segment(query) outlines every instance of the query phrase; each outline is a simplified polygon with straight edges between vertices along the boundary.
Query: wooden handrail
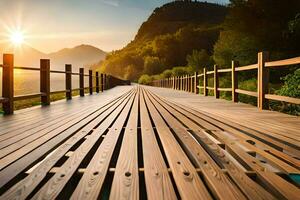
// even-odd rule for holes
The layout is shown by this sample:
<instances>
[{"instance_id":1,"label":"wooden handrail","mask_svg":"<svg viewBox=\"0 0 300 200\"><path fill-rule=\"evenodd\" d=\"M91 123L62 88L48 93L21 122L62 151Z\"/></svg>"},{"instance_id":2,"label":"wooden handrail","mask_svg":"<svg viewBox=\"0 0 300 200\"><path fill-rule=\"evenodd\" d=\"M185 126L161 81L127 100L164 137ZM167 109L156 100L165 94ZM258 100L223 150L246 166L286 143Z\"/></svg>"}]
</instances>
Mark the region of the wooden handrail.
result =
<instances>
[{"instance_id":1,"label":"wooden handrail","mask_svg":"<svg viewBox=\"0 0 300 200\"><path fill-rule=\"evenodd\" d=\"M267 67L281 67L289 65L293 65L300 64L300 57L295 57L297 58L293 58L282 60L276 61L266 62L265 65Z\"/></svg>"},{"instance_id":2,"label":"wooden handrail","mask_svg":"<svg viewBox=\"0 0 300 200\"><path fill-rule=\"evenodd\" d=\"M236 92L240 94L243 94L255 97L259 97L258 96L257 92L250 91L239 89L235 89L235 93Z\"/></svg>"},{"instance_id":3,"label":"wooden handrail","mask_svg":"<svg viewBox=\"0 0 300 200\"><path fill-rule=\"evenodd\" d=\"M267 94L266 93L265 98L271 100L281 101L294 104L300 104L300 100L299 98L295 98L283 96L271 94Z\"/></svg>"},{"instance_id":4,"label":"wooden handrail","mask_svg":"<svg viewBox=\"0 0 300 200\"><path fill-rule=\"evenodd\" d=\"M231 72L233 70L230 68L226 68L228 69L218 69L218 73L222 73Z\"/></svg>"},{"instance_id":5,"label":"wooden handrail","mask_svg":"<svg viewBox=\"0 0 300 200\"><path fill-rule=\"evenodd\" d=\"M2 77L3 81L2 88L3 94L0 98L0 102L3 108L4 114L13 114L14 108L14 101L17 101L35 98L41 98L41 103L43 106L50 105L50 95L61 93L65 93L68 100L72 99L72 91L80 90L80 96L84 96L85 89L89 89L89 93L92 94L95 88L97 93L104 90L109 89L118 85L126 85L130 84L130 81L122 80L112 76L104 74L100 74L100 77L98 72L94 74L92 70L89 71L89 74L84 74L84 69L81 67L79 73L72 72L72 67L69 63L65 67L65 71L54 70L50 70L50 59L40 59L40 68L26 67L18 66L14 66L14 58L13 54L3 54L3 64L0 64L0 66L3 70ZM40 71L40 93L30 94L24 95L14 96L14 90L13 86L14 80L14 69L27 70L36 71ZM54 73L65 74L66 87L65 90L50 92L50 73ZM80 88L76 89L72 89L72 75L76 75L79 76L79 82ZM84 77L89 76L89 87L84 87ZM95 86L93 85L94 79L96 77Z\"/></svg>"},{"instance_id":6,"label":"wooden handrail","mask_svg":"<svg viewBox=\"0 0 300 200\"><path fill-rule=\"evenodd\" d=\"M228 91L226 92L232 91L232 88L217 88L218 91Z\"/></svg>"},{"instance_id":7,"label":"wooden handrail","mask_svg":"<svg viewBox=\"0 0 300 200\"><path fill-rule=\"evenodd\" d=\"M258 65L257 64L253 64L253 65L244 66L235 68L236 71L243 71L257 69L258 67Z\"/></svg>"},{"instance_id":8,"label":"wooden handrail","mask_svg":"<svg viewBox=\"0 0 300 200\"><path fill-rule=\"evenodd\" d=\"M202 89L204 97L208 95L208 90L214 90L214 94L216 98L219 98L219 92L232 92L232 102L238 102L238 98L239 94L242 94L250 96L257 97L257 105L259 109L269 109L268 100L272 100L281 101L289 103L296 104L300 105L300 99L289 97L276 95L272 94L268 94L269 74L269 67L278 67L290 65L300 64L300 57L298 57L282 60L269 62L269 56L268 52L259 52L258 55L257 63L245 66L239 66L238 61L232 61L232 64L231 68L219 69L216 65L213 71L209 71L205 68L203 68L203 73L199 74L197 72L192 76L187 76L173 77L173 87L170 88L186 91L193 92L193 91L197 94L199 93L199 89ZM247 71L249 70L257 70L258 77L257 84L257 88L258 88L256 92L243 90L238 88L238 72L243 71ZM232 88L219 88L219 73L231 73L231 78ZM214 74L214 87L208 87L207 85L208 79L207 75ZM161 82L161 80L157 80L151 85L161 87L165 87ZM201 76L203 79L203 86L199 86L199 79Z\"/></svg>"}]
</instances>

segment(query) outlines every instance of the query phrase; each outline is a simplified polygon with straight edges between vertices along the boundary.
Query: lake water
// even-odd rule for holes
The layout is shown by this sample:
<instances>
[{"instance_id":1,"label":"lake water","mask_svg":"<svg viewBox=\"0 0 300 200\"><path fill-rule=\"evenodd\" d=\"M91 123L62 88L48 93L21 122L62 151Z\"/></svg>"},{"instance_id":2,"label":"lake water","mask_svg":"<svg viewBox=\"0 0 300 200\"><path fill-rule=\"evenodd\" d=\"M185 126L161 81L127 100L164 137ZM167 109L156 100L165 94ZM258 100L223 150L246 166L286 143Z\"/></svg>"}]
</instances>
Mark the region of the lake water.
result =
<instances>
[{"instance_id":1,"label":"lake water","mask_svg":"<svg viewBox=\"0 0 300 200\"><path fill-rule=\"evenodd\" d=\"M38 71L33 71L15 70L14 75L14 94L15 96L35 93L39 93L40 91L40 72ZM65 74L55 74L51 73L50 76L50 84L51 92L65 90ZM73 75L72 78L72 88L79 88L79 75ZM0 68L0 96L2 96L2 68ZM87 87L89 82L88 77L85 77L85 87Z\"/></svg>"}]
</instances>

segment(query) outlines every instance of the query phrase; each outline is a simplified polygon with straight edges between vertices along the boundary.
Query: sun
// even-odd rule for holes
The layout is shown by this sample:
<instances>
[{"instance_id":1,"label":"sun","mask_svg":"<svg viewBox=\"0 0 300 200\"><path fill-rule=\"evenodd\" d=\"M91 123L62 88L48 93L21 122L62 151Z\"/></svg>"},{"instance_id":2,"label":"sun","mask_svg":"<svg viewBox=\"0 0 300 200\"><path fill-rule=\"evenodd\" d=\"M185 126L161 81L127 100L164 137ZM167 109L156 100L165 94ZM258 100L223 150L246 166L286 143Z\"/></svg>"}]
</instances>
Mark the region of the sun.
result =
<instances>
[{"instance_id":1,"label":"sun","mask_svg":"<svg viewBox=\"0 0 300 200\"><path fill-rule=\"evenodd\" d=\"M14 31L16 32L12 32L10 36L10 41L15 45L22 45L20 44L24 43L24 34L20 31Z\"/></svg>"}]
</instances>

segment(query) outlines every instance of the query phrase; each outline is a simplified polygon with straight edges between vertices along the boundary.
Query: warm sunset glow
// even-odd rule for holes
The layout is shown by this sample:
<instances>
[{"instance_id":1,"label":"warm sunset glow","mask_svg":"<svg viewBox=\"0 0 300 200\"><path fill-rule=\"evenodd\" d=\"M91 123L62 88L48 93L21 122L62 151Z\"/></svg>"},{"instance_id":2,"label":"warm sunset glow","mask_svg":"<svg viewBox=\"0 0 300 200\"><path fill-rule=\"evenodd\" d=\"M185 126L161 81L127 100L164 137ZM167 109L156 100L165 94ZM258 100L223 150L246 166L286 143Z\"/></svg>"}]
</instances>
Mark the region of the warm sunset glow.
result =
<instances>
[{"instance_id":1,"label":"warm sunset glow","mask_svg":"<svg viewBox=\"0 0 300 200\"><path fill-rule=\"evenodd\" d=\"M13 32L10 37L11 42L15 45L19 45L23 43L24 41L24 36L22 32L18 31L14 32Z\"/></svg>"}]
</instances>

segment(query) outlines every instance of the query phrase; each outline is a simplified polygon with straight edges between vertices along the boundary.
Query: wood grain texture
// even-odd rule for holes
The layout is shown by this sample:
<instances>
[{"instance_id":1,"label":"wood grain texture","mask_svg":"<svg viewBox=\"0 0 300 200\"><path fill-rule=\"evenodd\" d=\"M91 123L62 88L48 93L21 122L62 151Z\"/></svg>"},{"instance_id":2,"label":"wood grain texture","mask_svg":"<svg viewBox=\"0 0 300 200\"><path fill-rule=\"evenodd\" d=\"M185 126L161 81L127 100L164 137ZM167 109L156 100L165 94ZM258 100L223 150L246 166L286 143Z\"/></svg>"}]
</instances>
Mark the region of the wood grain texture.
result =
<instances>
[{"instance_id":1,"label":"wood grain texture","mask_svg":"<svg viewBox=\"0 0 300 200\"><path fill-rule=\"evenodd\" d=\"M106 136L87 167L80 181L72 195L71 199L97 199L98 195L99 195L104 182L111 158L114 149L127 117L134 99L134 96L132 96L122 111L113 125L109 130Z\"/></svg>"},{"instance_id":2,"label":"wood grain texture","mask_svg":"<svg viewBox=\"0 0 300 200\"><path fill-rule=\"evenodd\" d=\"M146 197L151 200L162 199L247 199L251 200L266 199L297 199L300 195L300 188L291 176L300 176L300 123L299 118L269 111L261 111L248 105L202 96L195 94L195 77L185 77L177 80L167 79L156 83L170 88L183 87L192 93L163 88L134 86L118 87L107 90L98 95L89 95L84 98L75 98L71 101L60 101L46 107L39 107L17 111L15 115L0 117L0 199L97 199L101 198L120 199L140 199Z\"/></svg>"},{"instance_id":3,"label":"wood grain texture","mask_svg":"<svg viewBox=\"0 0 300 200\"><path fill-rule=\"evenodd\" d=\"M177 199L169 174L167 167L164 161L157 142L155 136L155 135L150 119L143 95L141 93L140 98L140 104L141 126L142 141L143 151L144 164L145 178L145 182L147 190L147 196L149 200L153 200L162 199L170 200Z\"/></svg>"},{"instance_id":4,"label":"wood grain texture","mask_svg":"<svg viewBox=\"0 0 300 200\"><path fill-rule=\"evenodd\" d=\"M137 133L138 135L137 129L138 125L139 105L139 98L140 92L138 91L135 97L134 101L129 117L126 127L116 167L113 181L110 194L110 199L114 200L125 199L133 199L131 200L139 199L139 183L138 166Z\"/></svg>"}]
</instances>

